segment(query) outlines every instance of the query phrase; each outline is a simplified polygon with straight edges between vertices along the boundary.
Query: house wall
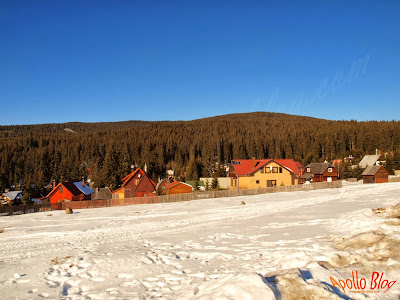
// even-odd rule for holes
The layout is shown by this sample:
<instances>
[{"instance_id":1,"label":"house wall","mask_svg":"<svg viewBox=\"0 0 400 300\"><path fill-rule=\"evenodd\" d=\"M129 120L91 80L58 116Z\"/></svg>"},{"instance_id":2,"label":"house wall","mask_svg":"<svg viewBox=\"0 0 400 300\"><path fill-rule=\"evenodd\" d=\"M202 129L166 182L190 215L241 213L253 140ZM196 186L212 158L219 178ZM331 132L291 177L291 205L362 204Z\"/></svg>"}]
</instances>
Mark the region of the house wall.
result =
<instances>
[{"instance_id":1,"label":"house wall","mask_svg":"<svg viewBox=\"0 0 400 300\"><path fill-rule=\"evenodd\" d=\"M132 197L154 196L155 194L155 188L148 177L146 176L148 175L144 175L141 179L138 186L137 186L135 195Z\"/></svg>"},{"instance_id":2,"label":"house wall","mask_svg":"<svg viewBox=\"0 0 400 300\"><path fill-rule=\"evenodd\" d=\"M282 186L297 185L298 181L296 175L278 164L273 162L267 164L267 165L263 167L265 173L262 173L261 169L254 173L253 176L239 176L239 189L250 189L265 188L269 186L267 186L268 180L276 181L276 186ZM266 173L264 169L272 167L278 168L278 173ZM232 178L231 183L230 189L238 189L235 185L236 178ZM282 173L279 173L281 167L282 169Z\"/></svg>"},{"instance_id":3,"label":"house wall","mask_svg":"<svg viewBox=\"0 0 400 300\"><path fill-rule=\"evenodd\" d=\"M176 194L191 193L192 191L192 187L185 184L180 184L178 185L173 187L168 190L167 192L169 195Z\"/></svg>"},{"instance_id":4,"label":"house wall","mask_svg":"<svg viewBox=\"0 0 400 300\"><path fill-rule=\"evenodd\" d=\"M381 167L375 175L375 182L378 183L383 183L388 182L388 176L389 174L384 167Z\"/></svg>"},{"instance_id":5,"label":"house wall","mask_svg":"<svg viewBox=\"0 0 400 300\"><path fill-rule=\"evenodd\" d=\"M63 185L59 185L50 197L50 203L52 204L56 204L63 201L64 200L79 200L79 198L78 197L74 197L70 191L65 187ZM62 188L62 193L60 190L61 186Z\"/></svg>"},{"instance_id":6,"label":"house wall","mask_svg":"<svg viewBox=\"0 0 400 300\"><path fill-rule=\"evenodd\" d=\"M375 177L371 175L364 175L363 178L363 184L375 183Z\"/></svg>"},{"instance_id":7,"label":"house wall","mask_svg":"<svg viewBox=\"0 0 400 300\"><path fill-rule=\"evenodd\" d=\"M328 172L329 168L328 167L322 175L323 179L321 180L326 181L327 181L327 178L330 177L332 178L332 181L336 181L338 176L338 173L336 168L332 168L332 172Z\"/></svg>"}]
</instances>

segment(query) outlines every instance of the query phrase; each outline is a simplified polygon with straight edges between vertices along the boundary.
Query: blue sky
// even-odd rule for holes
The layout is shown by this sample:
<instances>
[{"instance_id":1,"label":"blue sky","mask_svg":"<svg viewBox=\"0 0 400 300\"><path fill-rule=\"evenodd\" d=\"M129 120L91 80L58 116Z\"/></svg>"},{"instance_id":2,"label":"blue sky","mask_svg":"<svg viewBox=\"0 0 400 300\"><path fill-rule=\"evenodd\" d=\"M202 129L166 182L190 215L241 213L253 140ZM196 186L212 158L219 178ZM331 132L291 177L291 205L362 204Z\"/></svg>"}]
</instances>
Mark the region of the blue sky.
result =
<instances>
[{"instance_id":1,"label":"blue sky","mask_svg":"<svg viewBox=\"0 0 400 300\"><path fill-rule=\"evenodd\" d=\"M188 120L225 114L258 111L280 112L330 119L383 120L399 120L400 110L400 1L387 1L383 4L375 1L116 1L0 1L0 101L2 113L0 125L19 124L56 123L75 121L90 122L136 120Z\"/></svg>"}]
</instances>

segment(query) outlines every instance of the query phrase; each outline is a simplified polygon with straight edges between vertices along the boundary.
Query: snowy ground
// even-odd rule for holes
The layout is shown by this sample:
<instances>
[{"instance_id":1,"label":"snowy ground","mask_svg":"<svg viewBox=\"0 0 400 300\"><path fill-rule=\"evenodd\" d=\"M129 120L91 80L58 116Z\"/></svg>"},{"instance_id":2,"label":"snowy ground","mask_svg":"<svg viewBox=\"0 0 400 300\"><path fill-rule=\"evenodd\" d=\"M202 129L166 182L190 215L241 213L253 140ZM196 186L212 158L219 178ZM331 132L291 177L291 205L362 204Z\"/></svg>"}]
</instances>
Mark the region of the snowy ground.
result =
<instances>
[{"instance_id":1,"label":"snowy ground","mask_svg":"<svg viewBox=\"0 0 400 300\"><path fill-rule=\"evenodd\" d=\"M400 299L400 282L396 282L389 291L359 294L333 287L330 278L341 279L351 278L354 270L370 279L372 271L385 271L384 279L400 280L399 220L385 212L375 214L370 208L387 207L400 203L400 183L365 185L349 184L340 189L285 193L162 204L156 204L109 208L78 210L67 216L64 211L57 211L15 216L0 217L0 227L5 229L0 235L0 282L2 299L149 299L319 299ZM372 232L372 235L361 235L349 238L363 232Z\"/></svg>"}]
</instances>

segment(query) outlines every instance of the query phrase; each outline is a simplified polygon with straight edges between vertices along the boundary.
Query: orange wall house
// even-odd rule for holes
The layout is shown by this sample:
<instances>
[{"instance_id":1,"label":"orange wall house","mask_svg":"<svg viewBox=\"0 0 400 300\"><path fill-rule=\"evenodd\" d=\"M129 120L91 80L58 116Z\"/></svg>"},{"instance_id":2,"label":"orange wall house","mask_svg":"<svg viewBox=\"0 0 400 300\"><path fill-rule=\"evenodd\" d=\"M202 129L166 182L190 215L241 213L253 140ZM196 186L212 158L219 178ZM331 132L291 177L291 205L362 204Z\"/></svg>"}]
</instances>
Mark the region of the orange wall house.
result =
<instances>
[{"instance_id":1,"label":"orange wall house","mask_svg":"<svg viewBox=\"0 0 400 300\"><path fill-rule=\"evenodd\" d=\"M60 183L56 186L53 189L46 197L50 199L50 204L55 204L60 203L64 201L75 201L90 200L91 198L90 194L93 192L88 186L81 182L76 183L69 181L64 182ZM81 183L82 185L82 190L78 188ZM85 194L86 190L88 192Z\"/></svg>"},{"instance_id":2,"label":"orange wall house","mask_svg":"<svg viewBox=\"0 0 400 300\"><path fill-rule=\"evenodd\" d=\"M166 194L170 195L174 194L191 193L193 189L194 188L190 185L182 182L176 181L166 185Z\"/></svg>"},{"instance_id":3,"label":"orange wall house","mask_svg":"<svg viewBox=\"0 0 400 300\"><path fill-rule=\"evenodd\" d=\"M156 185L147 175L144 171L139 168L133 172L128 175L122 179L123 183L120 188L113 191L112 194L113 199L119 199L136 197L153 196L155 195L155 190Z\"/></svg>"},{"instance_id":4,"label":"orange wall house","mask_svg":"<svg viewBox=\"0 0 400 300\"><path fill-rule=\"evenodd\" d=\"M231 184L230 189L253 189L262 188L285 185L294 185L298 184L298 178L301 173L300 169L302 164L291 159L269 159L257 160L254 158L250 160L232 160L229 170L228 177L231 177Z\"/></svg>"}]
</instances>

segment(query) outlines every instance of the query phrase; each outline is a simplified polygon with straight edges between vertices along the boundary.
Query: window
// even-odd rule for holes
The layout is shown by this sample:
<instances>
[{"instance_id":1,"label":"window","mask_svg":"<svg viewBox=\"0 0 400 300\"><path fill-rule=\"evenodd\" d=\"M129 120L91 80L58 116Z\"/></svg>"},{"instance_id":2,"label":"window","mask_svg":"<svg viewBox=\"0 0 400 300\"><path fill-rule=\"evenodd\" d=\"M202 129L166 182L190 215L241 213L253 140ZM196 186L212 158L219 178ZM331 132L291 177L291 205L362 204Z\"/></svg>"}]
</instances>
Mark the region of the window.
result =
<instances>
[{"instance_id":1,"label":"window","mask_svg":"<svg viewBox=\"0 0 400 300\"><path fill-rule=\"evenodd\" d=\"M328 172L332 172L332 168L328 168Z\"/></svg>"},{"instance_id":2,"label":"window","mask_svg":"<svg viewBox=\"0 0 400 300\"><path fill-rule=\"evenodd\" d=\"M279 173L282 173L283 169L282 171L282 167L279 167Z\"/></svg>"},{"instance_id":3,"label":"window","mask_svg":"<svg viewBox=\"0 0 400 300\"><path fill-rule=\"evenodd\" d=\"M310 173L311 172L310 168L307 168L307 172Z\"/></svg>"},{"instance_id":4,"label":"window","mask_svg":"<svg viewBox=\"0 0 400 300\"><path fill-rule=\"evenodd\" d=\"M59 192L62 193L63 193L63 186L61 185L59 189Z\"/></svg>"},{"instance_id":5,"label":"window","mask_svg":"<svg viewBox=\"0 0 400 300\"><path fill-rule=\"evenodd\" d=\"M135 179L134 182L135 185L138 185L139 183L139 179Z\"/></svg>"},{"instance_id":6,"label":"window","mask_svg":"<svg viewBox=\"0 0 400 300\"><path fill-rule=\"evenodd\" d=\"M273 167L272 169L272 173L278 173L278 167Z\"/></svg>"},{"instance_id":7,"label":"window","mask_svg":"<svg viewBox=\"0 0 400 300\"><path fill-rule=\"evenodd\" d=\"M165 188L165 186L162 186L163 191Z\"/></svg>"},{"instance_id":8,"label":"window","mask_svg":"<svg viewBox=\"0 0 400 300\"><path fill-rule=\"evenodd\" d=\"M265 168L265 173L271 173L271 169L268 167Z\"/></svg>"},{"instance_id":9,"label":"window","mask_svg":"<svg viewBox=\"0 0 400 300\"><path fill-rule=\"evenodd\" d=\"M260 172L263 173L264 173L264 168L261 168Z\"/></svg>"},{"instance_id":10,"label":"window","mask_svg":"<svg viewBox=\"0 0 400 300\"><path fill-rule=\"evenodd\" d=\"M259 184L261 182L258 180L256 180L256 184Z\"/></svg>"},{"instance_id":11,"label":"window","mask_svg":"<svg viewBox=\"0 0 400 300\"><path fill-rule=\"evenodd\" d=\"M276 186L276 180L267 180L267 187L272 187Z\"/></svg>"}]
</instances>

